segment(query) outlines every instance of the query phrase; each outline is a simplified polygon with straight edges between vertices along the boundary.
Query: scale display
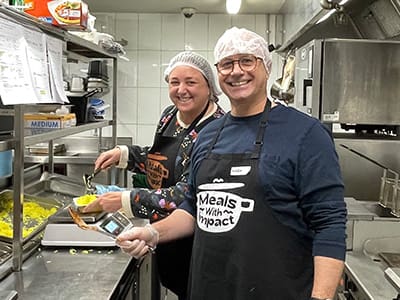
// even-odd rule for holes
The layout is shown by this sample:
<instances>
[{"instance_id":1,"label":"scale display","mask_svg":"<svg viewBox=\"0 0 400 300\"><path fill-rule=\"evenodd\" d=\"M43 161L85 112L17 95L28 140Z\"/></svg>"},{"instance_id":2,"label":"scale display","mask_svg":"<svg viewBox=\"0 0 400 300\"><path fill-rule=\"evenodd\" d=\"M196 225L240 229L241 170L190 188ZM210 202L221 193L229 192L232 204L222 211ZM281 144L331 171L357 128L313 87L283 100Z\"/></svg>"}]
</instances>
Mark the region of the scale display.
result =
<instances>
[{"instance_id":1,"label":"scale display","mask_svg":"<svg viewBox=\"0 0 400 300\"><path fill-rule=\"evenodd\" d=\"M100 225L101 228L112 235L116 237L118 235L122 232L132 227L133 227L133 225L130 221L125 215L120 212L116 212L106 218Z\"/></svg>"}]
</instances>

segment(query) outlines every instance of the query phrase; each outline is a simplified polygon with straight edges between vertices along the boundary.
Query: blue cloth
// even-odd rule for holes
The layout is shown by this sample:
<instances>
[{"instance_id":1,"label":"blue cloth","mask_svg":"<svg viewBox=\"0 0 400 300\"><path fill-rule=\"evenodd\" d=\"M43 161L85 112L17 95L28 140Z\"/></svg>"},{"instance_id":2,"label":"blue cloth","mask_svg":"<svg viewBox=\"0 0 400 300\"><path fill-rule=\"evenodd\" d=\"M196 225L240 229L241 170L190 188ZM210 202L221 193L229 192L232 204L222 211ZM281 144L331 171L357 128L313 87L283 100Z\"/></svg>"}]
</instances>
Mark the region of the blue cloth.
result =
<instances>
[{"instance_id":1,"label":"blue cloth","mask_svg":"<svg viewBox=\"0 0 400 300\"><path fill-rule=\"evenodd\" d=\"M97 184L96 186L95 184L96 190L96 194L101 195L108 192L121 192L127 190L124 188L122 188L115 185L101 185Z\"/></svg>"},{"instance_id":2,"label":"blue cloth","mask_svg":"<svg viewBox=\"0 0 400 300\"><path fill-rule=\"evenodd\" d=\"M279 105L271 110L264 138L264 142L259 163L259 177L264 187L264 201L273 209L276 218L303 238L313 240L313 255L331 257L344 260L346 248L345 241L345 232L347 211L344 199L344 188L337 155L333 141L327 128L316 119L310 117L290 107ZM240 118L228 115L225 125L212 152L217 153L240 153L249 152L253 149L259 125L261 114L253 116ZM211 123L200 132L192 153L192 162L189 181L190 191L194 191L197 186L195 175L217 130L221 126L222 118ZM195 193L186 193L185 201L179 206L196 217L196 200Z\"/></svg>"}]
</instances>

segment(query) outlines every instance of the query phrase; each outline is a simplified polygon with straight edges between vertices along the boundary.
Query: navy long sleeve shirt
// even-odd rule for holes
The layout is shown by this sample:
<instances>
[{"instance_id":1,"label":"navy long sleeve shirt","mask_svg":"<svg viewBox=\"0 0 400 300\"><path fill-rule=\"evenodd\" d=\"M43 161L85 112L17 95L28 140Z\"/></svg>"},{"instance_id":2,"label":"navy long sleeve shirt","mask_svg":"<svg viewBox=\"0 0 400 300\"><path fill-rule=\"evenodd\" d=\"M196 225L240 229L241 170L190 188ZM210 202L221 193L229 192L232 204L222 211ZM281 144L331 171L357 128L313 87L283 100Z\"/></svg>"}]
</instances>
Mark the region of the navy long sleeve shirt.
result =
<instances>
[{"instance_id":1,"label":"navy long sleeve shirt","mask_svg":"<svg viewBox=\"0 0 400 300\"><path fill-rule=\"evenodd\" d=\"M289 227L304 239L313 239L313 256L324 256L344 260L346 248L345 239L345 232L347 212L344 200L344 188L337 155L331 135L327 128L316 119L308 116L290 107L279 105L271 110L264 138L261 157L259 163L259 176L264 189L264 201L268 201L274 212L276 218L283 224ZM225 125L212 151L216 153L242 153L252 151L258 130L261 114L248 117L234 117L228 114ZM189 188L185 202L181 204L181 208L196 216L196 200L194 191L196 186L196 173L218 128L222 125L222 118L206 126L200 133L192 154L191 174L188 182Z\"/></svg>"}]
</instances>

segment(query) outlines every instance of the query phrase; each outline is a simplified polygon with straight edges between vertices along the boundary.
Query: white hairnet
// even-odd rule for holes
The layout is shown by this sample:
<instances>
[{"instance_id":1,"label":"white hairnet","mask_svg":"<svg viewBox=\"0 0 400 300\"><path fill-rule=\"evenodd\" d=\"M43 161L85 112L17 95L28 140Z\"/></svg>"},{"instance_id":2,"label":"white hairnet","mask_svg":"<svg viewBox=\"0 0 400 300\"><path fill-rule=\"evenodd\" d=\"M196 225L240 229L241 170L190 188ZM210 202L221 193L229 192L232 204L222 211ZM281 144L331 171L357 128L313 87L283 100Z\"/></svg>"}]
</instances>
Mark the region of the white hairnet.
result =
<instances>
[{"instance_id":1,"label":"white hairnet","mask_svg":"<svg viewBox=\"0 0 400 300\"><path fill-rule=\"evenodd\" d=\"M270 53L268 49L268 45L264 38L254 32L248 30L243 28L232 27L224 32L224 33L218 40L214 49L214 53L215 59L217 63L226 57L237 54L252 54L262 59L264 63L267 73L270 74L271 70L272 61L271 60Z\"/></svg>"},{"instance_id":2,"label":"white hairnet","mask_svg":"<svg viewBox=\"0 0 400 300\"><path fill-rule=\"evenodd\" d=\"M175 67L184 65L189 66L200 71L205 78L208 83L210 90L210 98L216 102L218 101L218 97L221 93L217 87L214 75L211 67L208 61L202 56L196 53L189 51L185 51L179 53L174 57L170 60L169 64L164 73L166 82L167 81L168 83L168 79L171 72Z\"/></svg>"}]
</instances>

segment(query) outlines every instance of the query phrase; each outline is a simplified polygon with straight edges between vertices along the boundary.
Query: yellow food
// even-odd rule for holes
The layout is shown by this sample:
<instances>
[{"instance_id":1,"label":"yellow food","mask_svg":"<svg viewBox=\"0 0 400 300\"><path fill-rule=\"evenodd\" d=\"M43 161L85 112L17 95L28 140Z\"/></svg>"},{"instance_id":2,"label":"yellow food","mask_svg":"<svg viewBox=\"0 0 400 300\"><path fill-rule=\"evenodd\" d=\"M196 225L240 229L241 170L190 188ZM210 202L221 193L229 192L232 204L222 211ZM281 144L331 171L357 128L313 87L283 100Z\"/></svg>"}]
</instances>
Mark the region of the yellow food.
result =
<instances>
[{"instance_id":1,"label":"yellow food","mask_svg":"<svg viewBox=\"0 0 400 300\"><path fill-rule=\"evenodd\" d=\"M89 194L81 196L76 199L76 204L80 206L85 206L94 201L98 197L95 195L90 195Z\"/></svg>"},{"instance_id":2,"label":"yellow food","mask_svg":"<svg viewBox=\"0 0 400 300\"><path fill-rule=\"evenodd\" d=\"M33 232L42 224L47 220L49 216L53 215L58 209L54 207L50 209L47 209L34 202L24 202L23 207L23 238L27 237L27 236ZM11 201L2 207L2 209L0 212L0 236L11 238L13 237L13 223L12 219L13 211L12 213L13 205Z\"/></svg>"}]
</instances>

